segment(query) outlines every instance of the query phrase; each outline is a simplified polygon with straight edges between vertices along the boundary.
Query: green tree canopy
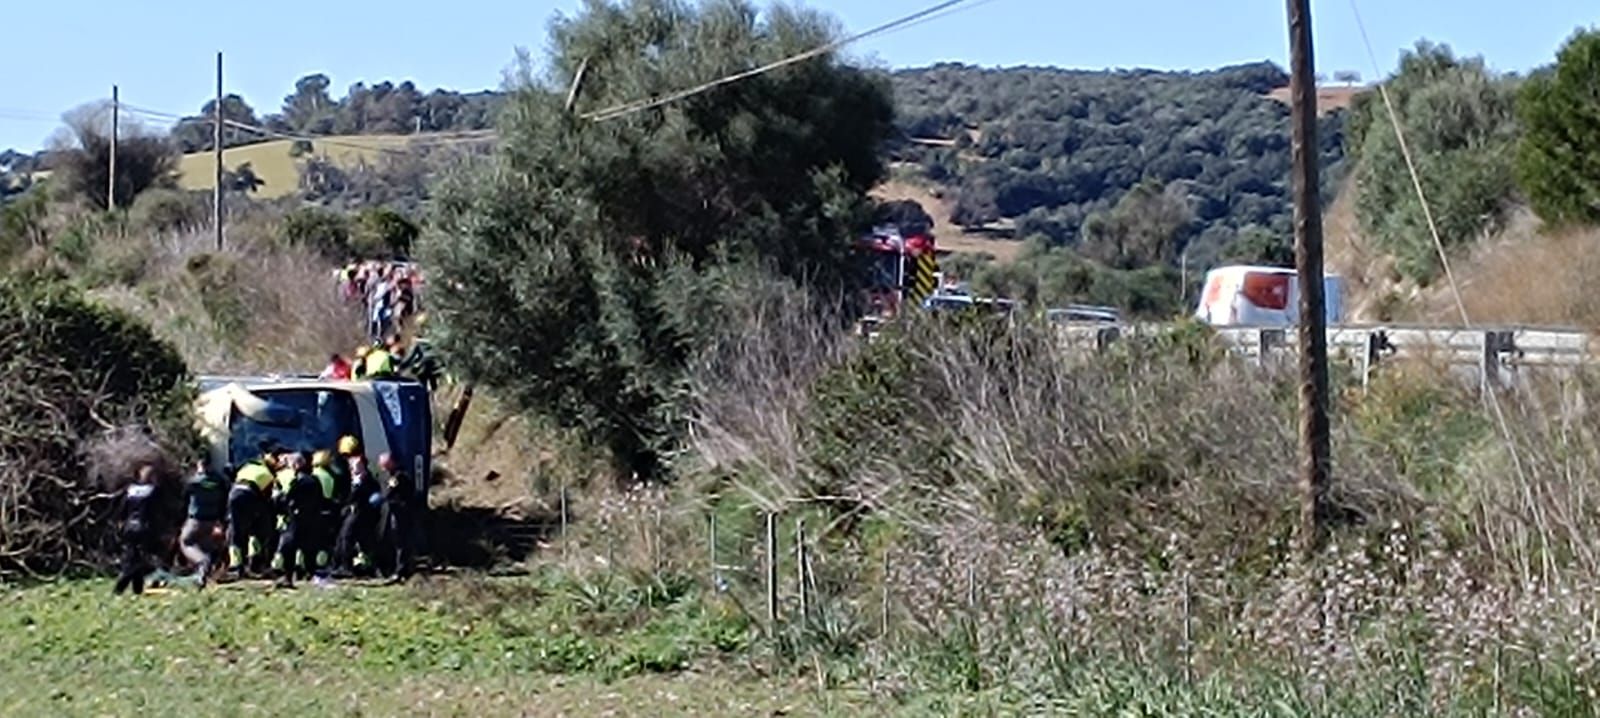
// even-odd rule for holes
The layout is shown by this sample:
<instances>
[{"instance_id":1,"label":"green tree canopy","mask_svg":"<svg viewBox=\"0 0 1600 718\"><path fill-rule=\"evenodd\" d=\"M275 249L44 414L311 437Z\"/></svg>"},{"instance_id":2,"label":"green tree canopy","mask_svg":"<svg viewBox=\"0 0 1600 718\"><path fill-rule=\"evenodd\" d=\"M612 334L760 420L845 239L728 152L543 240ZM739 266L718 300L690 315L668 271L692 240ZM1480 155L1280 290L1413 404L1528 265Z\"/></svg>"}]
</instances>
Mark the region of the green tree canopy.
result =
<instances>
[{"instance_id":1,"label":"green tree canopy","mask_svg":"<svg viewBox=\"0 0 1600 718\"><path fill-rule=\"evenodd\" d=\"M216 100L212 99L203 104L198 115L183 118L172 128L171 137L183 153L213 150L215 135ZM253 108L238 94L227 94L222 101L222 115L225 121L255 126L261 124ZM226 125L223 134L223 147L229 147L263 141L271 138Z\"/></svg>"},{"instance_id":2,"label":"green tree canopy","mask_svg":"<svg viewBox=\"0 0 1600 718\"><path fill-rule=\"evenodd\" d=\"M1457 58L1447 46L1422 42L1403 56L1398 71L1384 82L1398 116L1444 243L1448 246L1470 241L1497 226L1514 198L1513 160L1518 133L1514 115L1515 82L1490 71L1481 58ZM1382 100L1370 93L1358 101L1350 133L1359 158L1357 212L1363 230L1396 259L1401 273L1418 281L1430 281L1438 270L1437 253L1401 149Z\"/></svg>"},{"instance_id":3,"label":"green tree canopy","mask_svg":"<svg viewBox=\"0 0 1600 718\"><path fill-rule=\"evenodd\" d=\"M1517 156L1517 175L1521 186L1538 213L1553 223L1600 222L1600 31L1591 30L1578 32L1563 47L1553 68L1534 74L1523 86L1518 97L1518 114L1525 132Z\"/></svg>"},{"instance_id":4,"label":"green tree canopy","mask_svg":"<svg viewBox=\"0 0 1600 718\"><path fill-rule=\"evenodd\" d=\"M548 78L536 78L526 68L499 121L501 146L493 158L454 174L438 189L420 253L436 274L429 293L440 343L459 372L500 389L524 408L580 429L613 452L621 467L645 478L657 473L679 430L684 366L718 326L718 318L751 277L770 271L819 292L834 293L856 282L852 233L872 216L866 193L884 174L877 151L893 125L890 100L881 80L828 55L605 122L585 119L583 114L673 92L823 45L838 36L835 23L823 15L780 5L763 11L738 0L716 0L697 5L675 0L588 1L581 12L552 24ZM587 67L573 113L565 110L566 91L581 64Z\"/></svg>"}]
</instances>

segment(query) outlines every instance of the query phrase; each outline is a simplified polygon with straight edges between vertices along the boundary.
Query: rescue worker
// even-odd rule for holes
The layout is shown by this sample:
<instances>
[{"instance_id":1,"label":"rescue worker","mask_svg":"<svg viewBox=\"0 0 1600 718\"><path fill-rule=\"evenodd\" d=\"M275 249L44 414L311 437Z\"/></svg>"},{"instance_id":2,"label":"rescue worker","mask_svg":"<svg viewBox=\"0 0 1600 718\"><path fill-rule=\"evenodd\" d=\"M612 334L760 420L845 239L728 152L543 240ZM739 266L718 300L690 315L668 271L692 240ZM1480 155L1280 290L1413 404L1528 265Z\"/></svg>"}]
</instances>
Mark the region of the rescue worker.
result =
<instances>
[{"instance_id":1,"label":"rescue worker","mask_svg":"<svg viewBox=\"0 0 1600 718\"><path fill-rule=\"evenodd\" d=\"M369 469L364 457L360 453L359 442L351 436L340 442L341 453L345 454L350 467L351 483L348 502L345 506L336 547L336 559L337 575L349 576L366 571L370 567L378 545L383 504L383 486Z\"/></svg>"},{"instance_id":2,"label":"rescue worker","mask_svg":"<svg viewBox=\"0 0 1600 718\"><path fill-rule=\"evenodd\" d=\"M135 478L124 491L123 520L120 536L123 550L119 575L113 591L116 596L131 588L134 594L142 594L145 587L145 578L154 568L148 556L157 551L161 532L157 522L160 511L159 504L160 499L154 465L142 464L137 468Z\"/></svg>"},{"instance_id":3,"label":"rescue worker","mask_svg":"<svg viewBox=\"0 0 1600 718\"><path fill-rule=\"evenodd\" d=\"M213 559L214 536L227 511L228 503L228 492L225 483L207 469L204 461L197 463L194 474L185 485L185 493L188 499L187 516L180 533L179 543L180 551L196 568L196 577L198 585L203 588L209 580Z\"/></svg>"},{"instance_id":4,"label":"rescue worker","mask_svg":"<svg viewBox=\"0 0 1600 718\"><path fill-rule=\"evenodd\" d=\"M385 453L380 456L379 466L387 477L384 501L388 509L387 531L394 550L393 574L389 583L401 583L409 579L414 572L414 559L415 523L418 497L411 477L399 468L391 454Z\"/></svg>"},{"instance_id":5,"label":"rescue worker","mask_svg":"<svg viewBox=\"0 0 1600 718\"><path fill-rule=\"evenodd\" d=\"M423 384L431 391L436 391L442 374L442 370L432 351L431 345L425 337L418 336L413 341L410 347L404 354L399 366L401 372ZM419 326L425 318L419 317Z\"/></svg>"},{"instance_id":6,"label":"rescue worker","mask_svg":"<svg viewBox=\"0 0 1600 718\"><path fill-rule=\"evenodd\" d=\"M359 381L367 378L367 358L370 352L370 347L364 346L356 348L350 374L351 379Z\"/></svg>"},{"instance_id":7,"label":"rescue worker","mask_svg":"<svg viewBox=\"0 0 1600 718\"><path fill-rule=\"evenodd\" d=\"M264 446L262 457L244 463L236 472L234 484L227 497L229 562L229 571L236 578L242 578L249 568L259 568L254 566L266 550L265 538L272 516L270 499L274 477L279 461L270 448Z\"/></svg>"},{"instance_id":8,"label":"rescue worker","mask_svg":"<svg viewBox=\"0 0 1600 718\"><path fill-rule=\"evenodd\" d=\"M364 379L381 379L392 378L395 373L395 362L393 354L389 349L382 345L378 345L369 350L364 360Z\"/></svg>"},{"instance_id":9,"label":"rescue worker","mask_svg":"<svg viewBox=\"0 0 1600 718\"><path fill-rule=\"evenodd\" d=\"M278 553L275 564L281 570L276 586L293 589L295 574L302 568L309 570L314 549L313 540L317 533L323 502L323 492L310 469L307 457L302 453L292 457L287 468L280 471L279 491L276 500L284 520L278 543Z\"/></svg>"},{"instance_id":10,"label":"rescue worker","mask_svg":"<svg viewBox=\"0 0 1600 718\"><path fill-rule=\"evenodd\" d=\"M333 452L326 450L319 450L312 457L312 475L317 481L321 491L322 501L315 534L308 539L314 546L314 576L324 576L329 569L339 521L339 505L337 501L337 480L331 468L333 461Z\"/></svg>"}]
</instances>

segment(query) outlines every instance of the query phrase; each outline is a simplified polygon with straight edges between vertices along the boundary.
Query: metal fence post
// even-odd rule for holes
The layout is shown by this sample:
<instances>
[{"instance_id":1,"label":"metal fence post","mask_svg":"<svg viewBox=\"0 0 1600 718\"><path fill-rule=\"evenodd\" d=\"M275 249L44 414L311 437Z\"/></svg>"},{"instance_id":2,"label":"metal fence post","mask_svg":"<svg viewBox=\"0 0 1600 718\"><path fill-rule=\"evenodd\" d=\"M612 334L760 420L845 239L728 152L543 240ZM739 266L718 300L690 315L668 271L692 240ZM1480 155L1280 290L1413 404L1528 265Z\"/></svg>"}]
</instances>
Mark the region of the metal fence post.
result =
<instances>
[{"instance_id":1,"label":"metal fence post","mask_svg":"<svg viewBox=\"0 0 1600 718\"><path fill-rule=\"evenodd\" d=\"M721 588L717 551L717 516L714 506L708 518L708 553L711 584L714 591L720 592Z\"/></svg>"},{"instance_id":2,"label":"metal fence post","mask_svg":"<svg viewBox=\"0 0 1600 718\"><path fill-rule=\"evenodd\" d=\"M797 583L799 594L800 619L802 623L808 620L810 615L810 598L807 583L806 571L807 559L805 525L804 518L797 518L795 525L795 543Z\"/></svg>"},{"instance_id":3,"label":"metal fence post","mask_svg":"<svg viewBox=\"0 0 1600 718\"><path fill-rule=\"evenodd\" d=\"M1483 351L1481 365L1481 387L1485 395L1502 387L1504 380L1503 373L1503 355L1515 351L1515 344L1512 331L1492 330L1484 332Z\"/></svg>"},{"instance_id":4,"label":"metal fence post","mask_svg":"<svg viewBox=\"0 0 1600 718\"><path fill-rule=\"evenodd\" d=\"M768 512L766 519L766 587L767 613L771 629L776 631L778 620L778 563L777 512Z\"/></svg>"},{"instance_id":5,"label":"metal fence post","mask_svg":"<svg viewBox=\"0 0 1600 718\"><path fill-rule=\"evenodd\" d=\"M1371 331L1366 335L1366 339L1361 371L1361 384L1364 395L1368 392L1372 374L1381 360L1384 352L1392 347L1385 330L1380 329Z\"/></svg>"}]
</instances>

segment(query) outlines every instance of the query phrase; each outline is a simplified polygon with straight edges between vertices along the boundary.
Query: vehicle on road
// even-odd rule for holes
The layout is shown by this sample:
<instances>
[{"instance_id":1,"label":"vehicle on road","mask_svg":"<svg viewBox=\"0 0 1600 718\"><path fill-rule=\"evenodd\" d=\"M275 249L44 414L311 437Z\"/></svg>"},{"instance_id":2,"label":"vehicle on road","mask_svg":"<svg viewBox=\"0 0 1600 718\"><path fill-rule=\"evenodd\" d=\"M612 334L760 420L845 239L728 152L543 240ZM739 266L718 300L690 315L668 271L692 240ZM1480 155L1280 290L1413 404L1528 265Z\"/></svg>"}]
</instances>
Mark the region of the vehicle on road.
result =
<instances>
[{"instance_id":1,"label":"vehicle on road","mask_svg":"<svg viewBox=\"0 0 1600 718\"><path fill-rule=\"evenodd\" d=\"M1199 320L1215 326L1276 327L1294 326L1299 323L1299 280L1294 269L1263 266L1224 266L1209 271L1206 276L1200 300L1195 315ZM1344 313L1344 280L1337 275L1327 274L1324 280L1326 302L1325 317L1328 324L1341 323Z\"/></svg>"}]
</instances>

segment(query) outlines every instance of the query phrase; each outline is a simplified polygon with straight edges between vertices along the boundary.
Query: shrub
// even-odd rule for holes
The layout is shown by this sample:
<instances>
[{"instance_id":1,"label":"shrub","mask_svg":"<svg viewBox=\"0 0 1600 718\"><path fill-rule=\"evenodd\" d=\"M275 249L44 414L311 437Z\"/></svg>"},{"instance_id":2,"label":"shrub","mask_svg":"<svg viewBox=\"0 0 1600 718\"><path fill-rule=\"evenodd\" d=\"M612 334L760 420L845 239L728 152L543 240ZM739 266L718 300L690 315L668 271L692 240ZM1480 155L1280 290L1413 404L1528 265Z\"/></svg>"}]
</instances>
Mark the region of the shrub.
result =
<instances>
[{"instance_id":1,"label":"shrub","mask_svg":"<svg viewBox=\"0 0 1600 718\"><path fill-rule=\"evenodd\" d=\"M135 199L129 213L130 219L136 227L162 232L179 231L195 227L206 220L206 206L196 194L174 189L153 189L143 193Z\"/></svg>"},{"instance_id":2,"label":"shrub","mask_svg":"<svg viewBox=\"0 0 1600 718\"><path fill-rule=\"evenodd\" d=\"M351 243L351 251L358 257L367 258L390 257L409 257L412 247L420 232L418 225L399 212L386 208L369 208L361 211L357 216Z\"/></svg>"},{"instance_id":3,"label":"shrub","mask_svg":"<svg viewBox=\"0 0 1600 718\"><path fill-rule=\"evenodd\" d=\"M1403 56L1399 71L1385 82L1396 107L1443 242L1447 246L1471 241L1499 224L1514 197L1513 158L1518 131L1514 114L1515 82L1490 71L1481 58L1457 59L1448 47L1423 43ZM1403 275L1423 283L1430 281L1439 269L1437 251L1386 110L1380 101L1368 99L1355 110L1358 117L1352 136L1359 149L1357 214L1364 232L1395 259Z\"/></svg>"},{"instance_id":4,"label":"shrub","mask_svg":"<svg viewBox=\"0 0 1600 718\"><path fill-rule=\"evenodd\" d=\"M351 251L351 230L349 221L343 214L316 207L303 207L290 212L284 219L282 226L282 236L289 245L309 249L334 259L342 259L348 257Z\"/></svg>"},{"instance_id":5,"label":"shrub","mask_svg":"<svg viewBox=\"0 0 1600 718\"><path fill-rule=\"evenodd\" d=\"M122 459L154 456L153 446L187 457L199 448L190 413L192 391L186 383L187 369L174 348L155 338L147 327L129 315L91 303L69 286L36 278L0 279L0 483L8 499L0 518L0 573L58 571L71 565L108 560L113 542L111 503L97 496L110 485L95 485L84 449L104 437L125 450L111 452ZM100 463L101 478L110 481L124 480L131 466L113 461Z\"/></svg>"}]
</instances>

